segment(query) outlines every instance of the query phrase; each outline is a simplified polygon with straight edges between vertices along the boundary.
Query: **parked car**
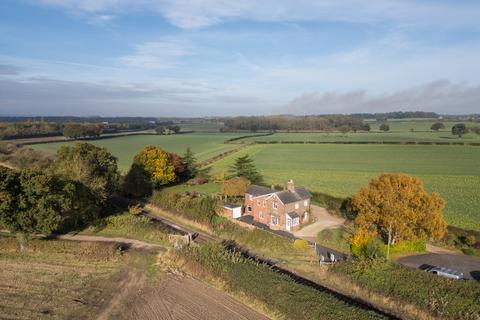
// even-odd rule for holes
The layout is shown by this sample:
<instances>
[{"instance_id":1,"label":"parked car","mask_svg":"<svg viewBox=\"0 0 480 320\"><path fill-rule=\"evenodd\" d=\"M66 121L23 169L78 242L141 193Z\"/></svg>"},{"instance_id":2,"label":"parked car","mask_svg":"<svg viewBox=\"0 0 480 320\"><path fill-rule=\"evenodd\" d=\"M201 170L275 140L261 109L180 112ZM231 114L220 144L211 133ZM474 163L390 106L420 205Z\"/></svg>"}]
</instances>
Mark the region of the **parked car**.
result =
<instances>
[{"instance_id":1,"label":"parked car","mask_svg":"<svg viewBox=\"0 0 480 320\"><path fill-rule=\"evenodd\" d=\"M428 268L423 271L428 272L435 274L449 278L458 280L463 279L463 273L455 270L441 267L431 266L433 267Z\"/></svg>"}]
</instances>

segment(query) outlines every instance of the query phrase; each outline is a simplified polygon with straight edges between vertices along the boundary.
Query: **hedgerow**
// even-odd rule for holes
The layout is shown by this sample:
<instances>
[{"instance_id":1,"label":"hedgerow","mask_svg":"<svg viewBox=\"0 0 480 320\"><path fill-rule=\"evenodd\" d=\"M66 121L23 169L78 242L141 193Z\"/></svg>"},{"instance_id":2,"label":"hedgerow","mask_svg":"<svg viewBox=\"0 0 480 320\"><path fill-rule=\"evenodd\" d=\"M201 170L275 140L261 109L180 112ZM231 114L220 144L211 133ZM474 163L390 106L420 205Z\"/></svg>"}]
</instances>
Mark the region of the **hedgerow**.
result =
<instances>
[{"instance_id":1,"label":"hedgerow","mask_svg":"<svg viewBox=\"0 0 480 320\"><path fill-rule=\"evenodd\" d=\"M330 269L334 272L347 275L368 289L420 307L440 316L456 319L467 319L478 320L480 316L480 286L473 281L463 281L453 280L399 265L379 260L359 260L339 263Z\"/></svg>"},{"instance_id":2,"label":"hedgerow","mask_svg":"<svg viewBox=\"0 0 480 320\"><path fill-rule=\"evenodd\" d=\"M368 311L348 304L334 297L329 294L295 282L288 276L274 271L268 266L243 258L240 254L227 252L221 245L209 243L200 247L189 247L183 252L189 263L189 269L194 270L196 274L206 275L225 284L227 290L235 294L239 294L248 298L263 303L272 313L279 313L287 319L379 319L384 318L373 311Z\"/></svg>"}]
</instances>

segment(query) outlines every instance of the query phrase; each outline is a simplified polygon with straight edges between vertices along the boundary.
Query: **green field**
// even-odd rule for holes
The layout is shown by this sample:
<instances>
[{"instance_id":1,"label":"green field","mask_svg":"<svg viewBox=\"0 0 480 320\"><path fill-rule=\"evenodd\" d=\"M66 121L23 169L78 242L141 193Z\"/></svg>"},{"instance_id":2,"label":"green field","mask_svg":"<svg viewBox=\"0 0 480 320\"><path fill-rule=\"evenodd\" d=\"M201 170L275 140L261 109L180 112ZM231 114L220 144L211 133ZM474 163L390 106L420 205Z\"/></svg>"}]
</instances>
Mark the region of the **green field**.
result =
<instances>
[{"instance_id":1,"label":"green field","mask_svg":"<svg viewBox=\"0 0 480 320\"><path fill-rule=\"evenodd\" d=\"M440 132L371 132L367 133L363 132L342 134L338 132L332 132L328 133L320 132L303 133L305 132L293 133L280 132L272 135L247 138L238 141L252 142L255 141L304 141L327 142L370 142L374 141L413 142L434 142L455 143L459 142L464 143L480 143L480 135L469 133L461 138L451 135L451 132Z\"/></svg>"},{"instance_id":2,"label":"green field","mask_svg":"<svg viewBox=\"0 0 480 320\"><path fill-rule=\"evenodd\" d=\"M352 194L381 172L402 172L419 176L425 184L427 191L437 191L447 202L445 213L448 223L463 228L480 230L480 147L456 146L382 145L339 145L335 144L317 145L285 145L255 145L213 164L213 172L227 170L235 158L245 153L251 154L259 170L263 175L267 183L282 184L288 179L294 179L296 183L312 190L344 197Z\"/></svg>"},{"instance_id":3,"label":"green field","mask_svg":"<svg viewBox=\"0 0 480 320\"><path fill-rule=\"evenodd\" d=\"M192 130L196 132L219 132L220 128L224 126L223 122L198 122L194 123L182 123L178 124L180 127L182 131L190 131Z\"/></svg>"},{"instance_id":4,"label":"green field","mask_svg":"<svg viewBox=\"0 0 480 320\"><path fill-rule=\"evenodd\" d=\"M430 126L437 121L429 120L390 120L386 122L390 127L390 132L379 131L379 126L384 122L378 122L374 121L365 121L371 125L371 132L360 132L343 134L339 132L296 132L292 131L288 132L278 132L272 135L260 137L247 138L242 140L246 142L261 141L303 141L326 142L369 142L373 141L412 142L432 142L455 143L459 142L466 143L480 143L480 135L473 133L469 133L460 138L451 134L451 128L456 122L443 122L446 128L437 132L430 130ZM480 126L480 123L470 122L463 122L469 127Z\"/></svg>"},{"instance_id":5,"label":"green field","mask_svg":"<svg viewBox=\"0 0 480 320\"><path fill-rule=\"evenodd\" d=\"M119 168L124 172L128 170L134 156L144 147L150 145L154 145L159 146L168 151L183 154L188 146L190 147L199 161L205 160L211 157L236 147L235 145L223 144L224 140L242 135L234 133L194 133L192 134L170 135L137 135L98 140L92 140L88 142L100 147L105 147L114 155L118 158ZM57 143L40 144L29 146L36 149L48 152L55 153L62 145L70 145L76 142L61 142Z\"/></svg>"}]
</instances>

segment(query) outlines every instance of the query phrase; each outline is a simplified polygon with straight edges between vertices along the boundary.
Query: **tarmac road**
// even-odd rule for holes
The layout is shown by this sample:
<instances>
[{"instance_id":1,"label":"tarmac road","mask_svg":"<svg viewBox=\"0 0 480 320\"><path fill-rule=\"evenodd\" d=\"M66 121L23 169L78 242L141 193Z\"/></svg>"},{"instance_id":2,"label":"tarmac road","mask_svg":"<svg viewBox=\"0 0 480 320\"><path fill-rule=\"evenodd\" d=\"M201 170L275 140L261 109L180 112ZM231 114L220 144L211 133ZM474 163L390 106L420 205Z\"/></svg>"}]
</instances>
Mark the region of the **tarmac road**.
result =
<instances>
[{"instance_id":1,"label":"tarmac road","mask_svg":"<svg viewBox=\"0 0 480 320\"><path fill-rule=\"evenodd\" d=\"M423 269L429 266L435 266L449 268L463 273L465 279L480 281L480 258L458 254L448 254L428 253L419 255L411 256L401 258L396 262L410 267Z\"/></svg>"}]
</instances>

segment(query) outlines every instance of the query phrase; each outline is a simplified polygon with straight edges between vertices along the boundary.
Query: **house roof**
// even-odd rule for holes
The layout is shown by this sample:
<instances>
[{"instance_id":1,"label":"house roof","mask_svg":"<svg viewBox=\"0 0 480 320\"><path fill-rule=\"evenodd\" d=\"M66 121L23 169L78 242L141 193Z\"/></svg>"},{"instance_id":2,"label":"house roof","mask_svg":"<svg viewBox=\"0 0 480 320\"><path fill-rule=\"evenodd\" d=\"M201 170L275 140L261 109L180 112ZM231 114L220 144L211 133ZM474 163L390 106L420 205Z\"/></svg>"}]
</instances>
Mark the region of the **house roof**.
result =
<instances>
[{"instance_id":1,"label":"house roof","mask_svg":"<svg viewBox=\"0 0 480 320\"><path fill-rule=\"evenodd\" d=\"M299 215L295 212L291 212L286 214L292 219L299 218Z\"/></svg>"},{"instance_id":2,"label":"house roof","mask_svg":"<svg viewBox=\"0 0 480 320\"><path fill-rule=\"evenodd\" d=\"M310 199L312 196L309 191L302 187L298 187L300 188L295 188L295 191L299 196L302 200Z\"/></svg>"},{"instance_id":3,"label":"house roof","mask_svg":"<svg viewBox=\"0 0 480 320\"><path fill-rule=\"evenodd\" d=\"M225 203L224 206L224 208L231 209L242 207L240 205Z\"/></svg>"},{"instance_id":4,"label":"house roof","mask_svg":"<svg viewBox=\"0 0 480 320\"><path fill-rule=\"evenodd\" d=\"M294 191L285 190L283 191L277 192L276 194L282 202L282 203L287 204L303 200L306 200L311 198L311 194L304 188L295 188Z\"/></svg>"},{"instance_id":5,"label":"house roof","mask_svg":"<svg viewBox=\"0 0 480 320\"><path fill-rule=\"evenodd\" d=\"M304 200L310 199L312 197L310 193L303 187L295 188L294 191L285 190L281 191L276 191L270 188L265 187L256 185L250 185L245 193L252 195L254 197L271 194L275 194L280 200L283 204L287 204L299 201Z\"/></svg>"},{"instance_id":6,"label":"house roof","mask_svg":"<svg viewBox=\"0 0 480 320\"><path fill-rule=\"evenodd\" d=\"M251 195L254 197L270 194L275 192L276 191L269 188L252 184L247 188L246 193Z\"/></svg>"}]
</instances>

